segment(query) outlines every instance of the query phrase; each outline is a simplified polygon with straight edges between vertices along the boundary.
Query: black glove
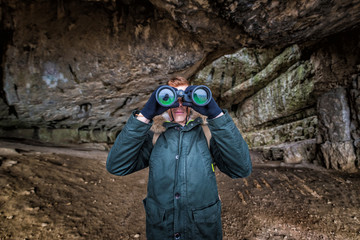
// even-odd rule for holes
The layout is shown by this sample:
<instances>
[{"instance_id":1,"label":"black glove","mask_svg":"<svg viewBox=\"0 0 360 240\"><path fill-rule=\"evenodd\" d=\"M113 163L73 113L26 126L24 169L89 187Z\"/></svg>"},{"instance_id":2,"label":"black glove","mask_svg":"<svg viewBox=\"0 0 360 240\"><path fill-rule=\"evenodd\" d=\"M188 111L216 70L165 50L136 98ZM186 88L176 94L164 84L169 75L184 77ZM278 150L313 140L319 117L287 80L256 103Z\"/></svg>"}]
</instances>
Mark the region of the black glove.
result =
<instances>
[{"instance_id":1,"label":"black glove","mask_svg":"<svg viewBox=\"0 0 360 240\"><path fill-rule=\"evenodd\" d=\"M157 101L156 98L156 94L157 88L152 94L142 110L140 112L144 117L150 120L154 117L161 114L167 110L171 108L174 108L179 107L179 102L177 101L172 105L168 107L161 106Z\"/></svg>"},{"instance_id":2,"label":"black glove","mask_svg":"<svg viewBox=\"0 0 360 240\"><path fill-rule=\"evenodd\" d=\"M208 104L204 106L198 106L191 102L183 102L182 105L184 106L188 106L192 108L197 112L208 117L210 119L212 119L219 115L222 111L214 99L212 98ZM188 93L191 94L192 90L198 86L194 85L186 88L185 93L188 94Z\"/></svg>"}]
</instances>

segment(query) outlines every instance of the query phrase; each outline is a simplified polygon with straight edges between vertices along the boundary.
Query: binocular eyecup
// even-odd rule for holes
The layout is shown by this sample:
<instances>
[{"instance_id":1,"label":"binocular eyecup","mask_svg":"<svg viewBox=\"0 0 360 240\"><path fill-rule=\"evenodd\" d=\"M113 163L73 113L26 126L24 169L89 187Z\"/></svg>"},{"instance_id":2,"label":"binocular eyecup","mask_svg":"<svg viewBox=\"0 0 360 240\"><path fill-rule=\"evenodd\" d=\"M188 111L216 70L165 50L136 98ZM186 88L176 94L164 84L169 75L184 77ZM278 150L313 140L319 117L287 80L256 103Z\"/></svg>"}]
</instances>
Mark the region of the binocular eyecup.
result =
<instances>
[{"instance_id":1,"label":"binocular eyecup","mask_svg":"<svg viewBox=\"0 0 360 240\"><path fill-rule=\"evenodd\" d=\"M178 98L182 98L183 103L184 102L190 102L198 106L204 106L208 104L211 100L212 96L211 90L207 87L203 85L200 85L196 87L190 92L185 93L185 91L181 90L174 89L173 87L167 86L161 86L156 92L156 99L159 104L165 107L169 107L175 103L178 99Z\"/></svg>"}]
</instances>

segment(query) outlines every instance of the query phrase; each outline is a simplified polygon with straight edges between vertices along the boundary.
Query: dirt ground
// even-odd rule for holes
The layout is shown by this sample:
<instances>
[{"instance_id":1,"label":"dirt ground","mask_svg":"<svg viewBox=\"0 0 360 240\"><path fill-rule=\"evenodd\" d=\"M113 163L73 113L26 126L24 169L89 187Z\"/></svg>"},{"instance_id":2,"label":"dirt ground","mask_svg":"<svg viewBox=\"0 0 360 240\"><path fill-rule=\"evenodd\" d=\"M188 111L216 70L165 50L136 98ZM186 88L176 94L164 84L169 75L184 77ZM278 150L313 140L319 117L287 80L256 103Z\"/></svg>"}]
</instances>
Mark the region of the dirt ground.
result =
<instances>
[{"instance_id":1,"label":"dirt ground","mask_svg":"<svg viewBox=\"0 0 360 240\"><path fill-rule=\"evenodd\" d=\"M66 148L49 146L21 144L17 142L0 140L0 239L145 239L145 216L142 199L146 197L147 169L124 177L113 176L106 172L105 165L107 151L95 150L83 148ZM220 195L222 200L222 215L224 235L224 240L260 239L360 239L360 173L347 174L318 168L302 166L292 167L276 165L261 166L255 162L253 173L249 178L233 180L216 170Z\"/></svg>"}]
</instances>

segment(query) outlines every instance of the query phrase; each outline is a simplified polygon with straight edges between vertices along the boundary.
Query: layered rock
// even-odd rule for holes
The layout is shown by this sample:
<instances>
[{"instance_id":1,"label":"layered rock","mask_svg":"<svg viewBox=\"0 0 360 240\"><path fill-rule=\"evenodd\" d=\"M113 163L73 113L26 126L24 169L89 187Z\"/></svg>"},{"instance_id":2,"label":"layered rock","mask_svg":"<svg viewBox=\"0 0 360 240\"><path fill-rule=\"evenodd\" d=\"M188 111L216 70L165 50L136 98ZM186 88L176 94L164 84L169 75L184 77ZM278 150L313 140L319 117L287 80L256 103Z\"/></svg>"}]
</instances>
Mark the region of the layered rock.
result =
<instances>
[{"instance_id":1,"label":"layered rock","mask_svg":"<svg viewBox=\"0 0 360 240\"><path fill-rule=\"evenodd\" d=\"M313 161L313 141L323 131L318 128L320 99L335 88L346 88L350 112L350 139L356 158L350 165L340 164L339 170L357 165L360 153L358 125L359 121L359 89L350 76L358 74L359 36L356 26L360 23L360 2L354 0L336 1L266 1L148 0L112 0L56 1L34 0L30 1L2 0L0 6L0 53L1 57L0 82L0 136L33 139L47 142L66 143L100 142L112 143L133 109L141 109L148 97L159 84L164 84L171 76L182 75L197 83L209 85L221 106L228 108L251 147L264 149L264 154L274 159L299 162L301 155L308 156L306 161ZM335 168L336 163L329 157L324 161L327 153L340 151L340 140L335 141L326 135L318 144L321 150L315 154L326 166ZM302 149L300 155L293 149ZM349 34L343 32L356 28Z\"/></svg>"},{"instance_id":2,"label":"layered rock","mask_svg":"<svg viewBox=\"0 0 360 240\"><path fill-rule=\"evenodd\" d=\"M261 152L266 160L279 160L290 163L312 162L316 156L316 139L317 129L316 100L313 96L315 91L314 70L311 61L302 59L300 47L295 44L274 56L274 50L263 51L267 63L261 66L252 64L251 58L247 58L248 64L243 63L235 65L231 62L231 67L236 68L238 72L247 71L252 73L247 80L241 80L238 85L230 86L235 76L232 71L227 72L229 63L221 58L198 73L193 81L197 84L209 84L208 80L216 71L218 76L221 75L223 80L229 82L223 84L211 82L210 86L216 85L224 88L217 92L222 92L221 96L215 96L222 100L224 106L230 107L234 119L237 125L242 132L249 146L253 149ZM235 58L237 54L223 57L224 59ZM257 50L247 49L247 51L256 54Z\"/></svg>"},{"instance_id":3,"label":"layered rock","mask_svg":"<svg viewBox=\"0 0 360 240\"><path fill-rule=\"evenodd\" d=\"M177 72L200 61L204 55L203 48L190 34L183 30L175 23L165 17L163 12L157 10L150 3L138 1L136 5L122 4L118 2L95 2L73 1L55 4L50 1L35 1L24 3L20 1L10 1L8 9L3 9L3 15L8 17L12 21L12 34L4 56L2 86L3 84L3 97L1 102L2 116L0 124L8 136L19 136L23 137L34 136L40 140L73 141L113 141L116 134L122 127L132 110L142 107L150 92L154 90L158 84L166 82L167 74ZM27 136L19 135L15 130L11 135L8 130L14 128L29 129ZM62 140L62 136L68 136Z\"/></svg>"},{"instance_id":4,"label":"layered rock","mask_svg":"<svg viewBox=\"0 0 360 240\"><path fill-rule=\"evenodd\" d=\"M268 60L265 65L253 64L252 58L246 57L238 58L239 53L225 56L215 61L197 74L194 79L195 84L207 84L216 89L216 98L232 110L232 114L250 147L254 150L260 151L266 160L281 161L288 163L316 162L328 168L333 168L341 170L352 171L359 167L359 95L359 81L358 77L359 49L357 40L360 36L358 30L342 35L336 36L311 48L300 48L296 45L289 47L275 57L272 49L262 52ZM233 68L238 72L251 72L246 79L237 80ZM256 54L258 50L254 49L247 49L246 53ZM215 76L219 76L217 80L208 81ZM227 61L237 57L238 61ZM242 63L244 58L246 63Z\"/></svg>"}]
</instances>

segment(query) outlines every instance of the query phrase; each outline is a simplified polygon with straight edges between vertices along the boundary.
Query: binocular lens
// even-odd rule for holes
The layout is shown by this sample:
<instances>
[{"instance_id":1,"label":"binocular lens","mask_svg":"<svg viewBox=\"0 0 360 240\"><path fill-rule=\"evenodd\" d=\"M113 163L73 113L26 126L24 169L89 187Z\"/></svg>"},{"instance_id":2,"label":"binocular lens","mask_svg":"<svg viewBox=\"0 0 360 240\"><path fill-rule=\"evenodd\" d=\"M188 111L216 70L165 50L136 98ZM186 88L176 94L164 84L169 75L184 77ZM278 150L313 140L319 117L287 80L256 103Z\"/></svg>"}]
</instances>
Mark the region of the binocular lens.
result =
<instances>
[{"instance_id":1,"label":"binocular lens","mask_svg":"<svg viewBox=\"0 0 360 240\"><path fill-rule=\"evenodd\" d=\"M157 94L157 101L163 106L171 106L175 101L175 93L172 89L168 88L162 88Z\"/></svg>"},{"instance_id":2,"label":"binocular lens","mask_svg":"<svg viewBox=\"0 0 360 240\"><path fill-rule=\"evenodd\" d=\"M198 105L203 105L207 103L211 97L210 95L209 97L209 92L204 88L197 88L193 93L193 101Z\"/></svg>"},{"instance_id":3,"label":"binocular lens","mask_svg":"<svg viewBox=\"0 0 360 240\"><path fill-rule=\"evenodd\" d=\"M156 99L159 104L165 107L169 107L174 104L177 100L179 98L181 98L183 102L193 102L195 105L200 106L204 106L208 104L212 98L212 94L210 89L204 85L200 85L200 86L195 87L192 92L185 93L182 89L179 90L175 88L168 86L162 86L156 90Z\"/></svg>"}]
</instances>

